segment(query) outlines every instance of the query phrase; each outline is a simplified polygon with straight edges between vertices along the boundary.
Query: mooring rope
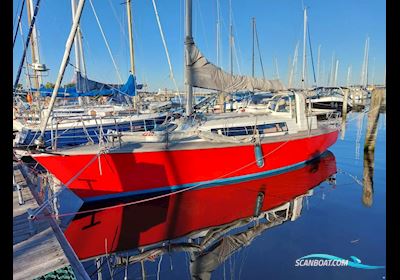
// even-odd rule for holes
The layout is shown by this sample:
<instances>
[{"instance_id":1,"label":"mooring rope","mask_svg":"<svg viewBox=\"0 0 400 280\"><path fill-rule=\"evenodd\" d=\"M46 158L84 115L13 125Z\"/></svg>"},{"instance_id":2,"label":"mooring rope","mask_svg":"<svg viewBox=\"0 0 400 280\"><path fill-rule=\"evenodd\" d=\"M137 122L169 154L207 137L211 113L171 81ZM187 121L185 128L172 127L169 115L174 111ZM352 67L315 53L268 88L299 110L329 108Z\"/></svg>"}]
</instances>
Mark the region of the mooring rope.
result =
<instances>
[{"instance_id":1,"label":"mooring rope","mask_svg":"<svg viewBox=\"0 0 400 280\"><path fill-rule=\"evenodd\" d=\"M160 34L164 48L166 55L169 67L170 73L170 77L174 84L175 88L176 89L180 104L182 105L182 101L181 97L179 93L179 89L175 80L171 62L168 50L165 39L161 24L155 0L152 0L154 10Z\"/></svg>"},{"instance_id":2,"label":"mooring rope","mask_svg":"<svg viewBox=\"0 0 400 280\"><path fill-rule=\"evenodd\" d=\"M89 2L91 6L93 12L97 22L103 38L105 42L107 49L111 57L112 61L117 73L118 78L120 81L120 83L123 83L120 73L113 56L109 45L106 37L103 30L99 20L93 4L92 1L93 0L89 0Z\"/></svg>"}]
</instances>

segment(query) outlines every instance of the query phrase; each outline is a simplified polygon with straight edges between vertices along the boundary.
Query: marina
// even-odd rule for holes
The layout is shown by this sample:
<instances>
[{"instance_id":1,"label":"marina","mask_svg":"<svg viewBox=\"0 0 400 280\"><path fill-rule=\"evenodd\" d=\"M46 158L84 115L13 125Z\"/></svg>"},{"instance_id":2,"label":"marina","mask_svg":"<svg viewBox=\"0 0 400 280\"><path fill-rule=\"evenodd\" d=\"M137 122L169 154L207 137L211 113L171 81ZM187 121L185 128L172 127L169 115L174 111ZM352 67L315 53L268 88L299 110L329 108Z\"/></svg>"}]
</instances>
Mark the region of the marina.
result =
<instances>
[{"instance_id":1,"label":"marina","mask_svg":"<svg viewBox=\"0 0 400 280\"><path fill-rule=\"evenodd\" d=\"M285 213L286 216L277 216L283 218L265 224L261 222L259 231L254 228L254 236L249 238L257 244L259 238L263 241L268 228L277 226L292 218L293 205L289 198L299 195L303 199L298 199L303 208L310 204L317 208L313 211L327 211L331 204L335 205L340 202L346 210L350 205L340 199L341 196L352 197L355 205L359 204L361 208L353 206L351 211L367 211L366 207L373 209L369 215L381 215L383 210L385 193L385 155L385 115L380 113L378 122L375 129L377 138L369 138L367 129L371 130L370 119L377 118L372 114L350 112L347 116L347 123L344 138L334 145L327 154L322 156L321 162L307 164L282 173L246 182L220 186L216 184L212 187L207 187L167 196L159 194L160 198L148 201L146 196L139 198L130 198L85 204L67 189L63 190L58 196L59 208L56 213L53 206L49 207L55 217L59 216L57 223L63 225L63 234L76 255L92 278L101 275L102 279L109 279L109 269L106 265L107 258L113 264L111 270L122 278L126 272L129 277L156 277L157 273L168 279L187 279L178 277L182 272L178 272L191 264L189 255L194 254L198 250L208 250L208 243L207 236L202 228L206 225L218 225L221 231L220 238L230 240L229 233L244 230L246 223L257 224L253 214L259 212L260 217ZM220 278L228 271L227 262L231 263L231 273L240 274L234 263L235 258L244 258L242 250L246 251L247 246L258 246L238 243L237 248L214 264L212 268L200 268L193 268L192 273L202 273L196 271L205 269L213 271L213 277ZM17 224L24 220L25 224L28 223L26 207L36 209L28 202L32 197L25 187L23 195L26 206L20 206L15 202L14 209L16 217L23 213L24 218L19 217ZM33 221L36 231L44 230L43 222L48 220L49 216L44 213L38 213L38 219ZM263 208L257 209L257 196L264 187L268 185ZM359 234L354 233L348 241L352 248L361 244ZM375 255L375 263L384 263L384 251L375 249L383 254ZM203 239L204 247L194 249L190 242ZM312 215L310 223L319 218L307 211L294 220L303 218ZM330 233L326 233L325 237L338 238L342 235L334 230ZM57 245L59 249L56 254L63 254L63 250L54 237L50 244ZM242 220L235 217L226 217L225 210L233 215L241 213ZM190 232L188 245L183 244L182 237ZM363 146L371 147L374 142L373 154L369 151L363 152ZM315 181L307 173L311 170L319 170L315 174ZM215 221L202 221L201 217L214 217ZM147 218L143 225L141 211L145 211ZM370 273L365 279L376 278L377 273ZM154 259L163 262L161 266L154 266ZM139 233L142 226L149 237ZM115 240L104 248L105 240ZM306 252L311 251L309 242L304 248ZM96 266L102 267L100 274L95 270ZM333 200L326 205L326 201L331 195ZM248 200L242 195L247 193L251 194ZM238 210L231 213L232 204ZM162 222L165 229L158 228L162 225L154 226ZM364 242L368 242L369 236L360 235L365 237ZM276 275L287 275L276 270ZM163 259L163 254L170 254L169 257ZM197 205L205 209L193 209ZM154 227L155 233L147 232ZM171 269L169 262L176 263ZM34 186L33 191L39 191L38 187ZM227 205L221 205L221 201L226 201ZM233 235L242 237L245 233ZM234 202L236 193L239 200ZM285 209L284 202L290 203ZM294 229L297 221L292 221ZM215 230L211 226L209 234ZM187 264L182 266L177 264L182 262ZM366 249L369 245L365 244L362 248ZM62 259L68 264L66 256ZM183 257L186 250L187 260ZM194 203L203 199L203 203ZM197 218L190 215L202 215ZM47 231L51 231L51 227L47 226ZM353 149L353 154L346 152ZM385 238L381 231L380 238ZM305 182L298 181L303 177ZM183 219L191 219L189 223ZM344 277L352 277L346 273ZM269 199L279 199L274 202ZM14 260L20 262L17 256ZM283 194L274 193L275 190ZM15 193L14 200L18 199ZM300 227L301 233L305 230ZM313 197L318 194L318 199ZM246 200L249 204L245 207ZM222 208L212 209L217 206ZM296 213L302 213L300 209ZM18 225L14 228L18 231ZM29 229L25 226L25 232ZM375 230L383 230L379 227ZM36 241L31 239L34 245ZM57 266L51 266L55 270ZM60 266L65 263L61 261ZM74 273L76 268L72 267ZM218 212L221 216L216 216Z\"/></svg>"},{"instance_id":2,"label":"marina","mask_svg":"<svg viewBox=\"0 0 400 280\"><path fill-rule=\"evenodd\" d=\"M317 58L313 54L312 32L318 15L304 3L293 20L301 29L302 48L299 39L286 67L287 77L280 75L277 54L272 59L272 75L264 70L262 43L266 19L251 17L251 75L240 70L238 33L243 22L236 24L231 0L226 3L216 0L216 60L204 40L211 34L199 36L199 21L204 26L201 4L190 0L180 0L179 33L171 34L165 5L152 0L148 12L154 13L163 53L148 45L147 55L166 58L168 71L154 68L150 78L142 64L142 41L136 39L146 28L139 11L143 4L128 0L117 7L115 3L107 3L119 27L110 32L111 20L104 15L105 6L89 0L70 0L68 28L64 30L57 60L58 74L42 61L49 58L38 49L46 36L40 32L54 27L43 27L39 11L54 6L37 0L22 0L14 4L14 55L15 65L13 103L13 279L20 279L236 279L332 279L386 279L386 71L377 75L374 44L380 45L367 35L364 45L360 79L352 77L352 64L347 65L346 80L338 68L344 54L330 57L330 72L326 70L319 42ZM104 48L112 63L102 64L107 59L101 55L87 56L93 50L89 45L97 23L97 34L105 46L96 43L96 51ZM125 62L120 62L122 51L115 56L116 33L125 51ZM225 11L227 16L229 45L222 44ZM162 71L168 74L168 81L155 81ZM181 39L171 44L168 39L176 35ZM17 36L22 40L22 49L16 47ZM184 68L177 67L177 52ZM371 51L374 55L372 71L370 64ZM110 76L112 69L116 74L116 79ZM149 29L145 36L154 36ZM258 73L257 57L262 75ZM383 69L378 58L378 69Z\"/></svg>"}]
</instances>

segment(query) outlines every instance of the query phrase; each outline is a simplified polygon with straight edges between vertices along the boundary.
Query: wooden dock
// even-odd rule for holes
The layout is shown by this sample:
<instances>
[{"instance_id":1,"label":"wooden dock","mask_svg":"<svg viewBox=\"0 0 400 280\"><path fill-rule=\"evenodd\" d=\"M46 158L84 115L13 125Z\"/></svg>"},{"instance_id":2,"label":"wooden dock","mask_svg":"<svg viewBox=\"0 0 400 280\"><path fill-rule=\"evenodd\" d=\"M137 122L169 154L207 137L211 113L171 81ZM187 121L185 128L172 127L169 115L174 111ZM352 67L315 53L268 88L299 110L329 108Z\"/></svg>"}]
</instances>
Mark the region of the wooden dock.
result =
<instances>
[{"instance_id":1,"label":"wooden dock","mask_svg":"<svg viewBox=\"0 0 400 280\"><path fill-rule=\"evenodd\" d=\"M33 185L23 168L14 168L16 182L22 189L22 196L25 203L22 205L19 204L18 191L14 186L13 197L13 279L33 279L47 274L61 268L71 265L77 279L90 279L66 239L58 225L53 218L47 218L35 220L30 222L28 218L28 209L34 210L39 207L37 194L33 190Z\"/></svg>"}]
</instances>

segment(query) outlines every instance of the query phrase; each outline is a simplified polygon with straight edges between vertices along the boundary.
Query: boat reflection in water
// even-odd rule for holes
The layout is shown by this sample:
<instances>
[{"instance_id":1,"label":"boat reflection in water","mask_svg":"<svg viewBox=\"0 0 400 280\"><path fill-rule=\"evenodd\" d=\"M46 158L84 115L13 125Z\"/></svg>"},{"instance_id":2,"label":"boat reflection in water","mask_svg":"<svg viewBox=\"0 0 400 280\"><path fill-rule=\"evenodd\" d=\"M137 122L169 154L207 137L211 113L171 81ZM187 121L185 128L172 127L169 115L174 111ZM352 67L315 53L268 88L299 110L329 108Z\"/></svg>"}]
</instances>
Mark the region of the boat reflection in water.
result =
<instances>
[{"instance_id":1,"label":"boat reflection in water","mask_svg":"<svg viewBox=\"0 0 400 280\"><path fill-rule=\"evenodd\" d=\"M303 198L313 194L312 189L324 181L335 182L333 175L337 172L334 154L328 151L315 160L295 169L276 175L247 182L192 190L141 203L124 206L114 208L76 215L65 231L65 235L79 258L85 260L113 253L118 256L114 264L125 266L127 259L129 264L154 259L168 252L183 251L190 253L190 269L193 279L208 279L211 273L233 253L240 248L249 245L254 238L266 230L289 220L294 221L299 217L302 209ZM83 205L80 211L89 210L88 206Z\"/></svg>"}]
</instances>

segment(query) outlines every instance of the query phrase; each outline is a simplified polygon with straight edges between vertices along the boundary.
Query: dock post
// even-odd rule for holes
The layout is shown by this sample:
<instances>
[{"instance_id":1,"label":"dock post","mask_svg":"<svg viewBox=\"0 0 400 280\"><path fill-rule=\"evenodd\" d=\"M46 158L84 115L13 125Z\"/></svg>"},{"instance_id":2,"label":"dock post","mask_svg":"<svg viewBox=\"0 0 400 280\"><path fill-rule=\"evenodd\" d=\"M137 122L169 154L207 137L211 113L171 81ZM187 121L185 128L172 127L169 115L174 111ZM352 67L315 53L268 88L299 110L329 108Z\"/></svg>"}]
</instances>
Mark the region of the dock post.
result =
<instances>
[{"instance_id":1,"label":"dock post","mask_svg":"<svg viewBox=\"0 0 400 280\"><path fill-rule=\"evenodd\" d=\"M373 202L373 195L374 189L373 184L374 162L374 151L366 150L364 150L363 179L363 184L362 201L363 205L367 207L371 207Z\"/></svg>"},{"instance_id":2,"label":"dock post","mask_svg":"<svg viewBox=\"0 0 400 280\"><path fill-rule=\"evenodd\" d=\"M373 190L374 192L373 183L374 161L374 152L377 135L378 127L378 123L380 111L385 92L385 89L379 88L374 88L372 92L370 108L368 115L368 122L367 127L366 138L364 146L364 161L363 184L363 192L362 201L365 206L371 207L373 200Z\"/></svg>"},{"instance_id":3,"label":"dock post","mask_svg":"<svg viewBox=\"0 0 400 280\"><path fill-rule=\"evenodd\" d=\"M32 237L36 232L36 230L33 223L34 223L33 218L34 220L34 215L32 211L32 209L28 208L27 210L28 216L29 232Z\"/></svg>"},{"instance_id":4,"label":"dock post","mask_svg":"<svg viewBox=\"0 0 400 280\"><path fill-rule=\"evenodd\" d=\"M344 96L342 108L342 118L341 135L341 139L344 140L346 127L345 128L347 116L347 107L349 91L348 89L342 89L343 94Z\"/></svg>"},{"instance_id":5,"label":"dock post","mask_svg":"<svg viewBox=\"0 0 400 280\"><path fill-rule=\"evenodd\" d=\"M342 117L346 117L347 113L348 101L349 89L345 89L343 90L344 96L342 108Z\"/></svg>"},{"instance_id":6,"label":"dock post","mask_svg":"<svg viewBox=\"0 0 400 280\"><path fill-rule=\"evenodd\" d=\"M13 171L13 185L16 187L18 195L18 201L19 205L21 205L25 204L25 202L23 198L22 192L22 188L21 187L16 181L15 177L15 173Z\"/></svg>"},{"instance_id":7,"label":"dock post","mask_svg":"<svg viewBox=\"0 0 400 280\"><path fill-rule=\"evenodd\" d=\"M368 120L366 138L364 146L364 151L368 150L372 152L375 148L375 144L377 135L378 126L377 126L379 118L380 110L385 89L375 88L372 92L370 107L368 115Z\"/></svg>"}]
</instances>

